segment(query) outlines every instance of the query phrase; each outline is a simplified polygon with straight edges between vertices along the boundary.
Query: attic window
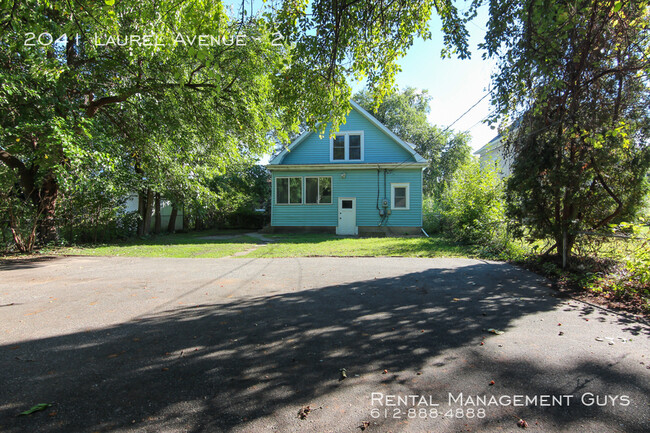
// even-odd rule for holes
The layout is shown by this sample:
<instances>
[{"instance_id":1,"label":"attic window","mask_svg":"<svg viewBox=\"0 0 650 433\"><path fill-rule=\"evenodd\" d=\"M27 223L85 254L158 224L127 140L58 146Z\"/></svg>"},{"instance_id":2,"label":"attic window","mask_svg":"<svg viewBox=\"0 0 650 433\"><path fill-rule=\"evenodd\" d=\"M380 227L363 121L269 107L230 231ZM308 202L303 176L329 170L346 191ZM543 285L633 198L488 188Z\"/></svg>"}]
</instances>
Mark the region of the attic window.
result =
<instances>
[{"instance_id":1,"label":"attic window","mask_svg":"<svg viewBox=\"0 0 650 433\"><path fill-rule=\"evenodd\" d=\"M364 148L363 131L357 132L347 132L337 133L334 137L330 139L331 153L331 161L362 161L363 159Z\"/></svg>"}]
</instances>

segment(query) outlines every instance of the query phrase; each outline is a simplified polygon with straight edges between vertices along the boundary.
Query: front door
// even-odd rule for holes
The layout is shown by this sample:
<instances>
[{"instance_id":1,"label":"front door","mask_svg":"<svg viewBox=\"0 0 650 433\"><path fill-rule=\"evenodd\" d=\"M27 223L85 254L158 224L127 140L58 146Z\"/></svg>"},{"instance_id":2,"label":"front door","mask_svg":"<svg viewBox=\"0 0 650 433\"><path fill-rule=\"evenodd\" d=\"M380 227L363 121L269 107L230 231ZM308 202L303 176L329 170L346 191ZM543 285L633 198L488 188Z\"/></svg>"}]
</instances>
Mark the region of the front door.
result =
<instances>
[{"instance_id":1,"label":"front door","mask_svg":"<svg viewBox=\"0 0 650 433\"><path fill-rule=\"evenodd\" d=\"M339 197L338 202L338 224L336 232L339 235L357 235L356 216L356 198L351 198Z\"/></svg>"}]
</instances>

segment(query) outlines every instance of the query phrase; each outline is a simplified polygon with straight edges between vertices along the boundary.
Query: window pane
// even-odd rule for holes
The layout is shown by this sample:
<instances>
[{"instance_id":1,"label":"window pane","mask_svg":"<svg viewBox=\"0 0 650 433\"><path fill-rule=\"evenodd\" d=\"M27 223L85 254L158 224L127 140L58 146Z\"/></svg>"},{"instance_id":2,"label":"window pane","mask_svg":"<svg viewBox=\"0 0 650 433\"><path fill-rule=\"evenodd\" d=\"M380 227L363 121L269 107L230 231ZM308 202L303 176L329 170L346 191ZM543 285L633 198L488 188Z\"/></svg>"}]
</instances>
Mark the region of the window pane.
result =
<instances>
[{"instance_id":1,"label":"window pane","mask_svg":"<svg viewBox=\"0 0 650 433\"><path fill-rule=\"evenodd\" d=\"M395 208L406 208L406 188L404 187L395 187L394 190L395 198L394 202L395 206Z\"/></svg>"},{"instance_id":2,"label":"window pane","mask_svg":"<svg viewBox=\"0 0 650 433\"><path fill-rule=\"evenodd\" d=\"M353 204L352 200L342 200L342 208L345 209L351 209L353 208Z\"/></svg>"},{"instance_id":3,"label":"window pane","mask_svg":"<svg viewBox=\"0 0 650 433\"><path fill-rule=\"evenodd\" d=\"M332 177L320 177L319 180L319 191L320 203L326 203L328 204L332 202L332 192L331 183Z\"/></svg>"},{"instance_id":4,"label":"window pane","mask_svg":"<svg viewBox=\"0 0 650 433\"><path fill-rule=\"evenodd\" d=\"M302 203L302 177L294 177L290 179L290 203L294 204L298 204Z\"/></svg>"},{"instance_id":5,"label":"window pane","mask_svg":"<svg viewBox=\"0 0 650 433\"><path fill-rule=\"evenodd\" d=\"M288 204L288 184L289 178L276 178L276 203L281 204Z\"/></svg>"},{"instance_id":6,"label":"window pane","mask_svg":"<svg viewBox=\"0 0 650 433\"><path fill-rule=\"evenodd\" d=\"M360 135L349 135L349 160L361 160L361 139Z\"/></svg>"},{"instance_id":7,"label":"window pane","mask_svg":"<svg viewBox=\"0 0 650 433\"><path fill-rule=\"evenodd\" d=\"M345 135L340 135L335 137L333 140L333 160L345 160Z\"/></svg>"},{"instance_id":8,"label":"window pane","mask_svg":"<svg viewBox=\"0 0 650 433\"><path fill-rule=\"evenodd\" d=\"M306 193L305 202L308 203L318 203L318 178L305 178L305 195Z\"/></svg>"}]
</instances>

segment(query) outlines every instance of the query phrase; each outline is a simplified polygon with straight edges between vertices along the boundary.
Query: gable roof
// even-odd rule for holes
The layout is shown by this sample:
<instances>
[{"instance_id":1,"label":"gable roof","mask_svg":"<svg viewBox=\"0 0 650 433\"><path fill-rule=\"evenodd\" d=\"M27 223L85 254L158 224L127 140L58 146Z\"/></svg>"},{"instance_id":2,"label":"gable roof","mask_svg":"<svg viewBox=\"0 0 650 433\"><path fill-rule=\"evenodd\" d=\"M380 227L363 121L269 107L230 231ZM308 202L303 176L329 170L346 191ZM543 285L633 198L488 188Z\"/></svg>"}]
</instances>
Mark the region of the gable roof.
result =
<instances>
[{"instance_id":1,"label":"gable roof","mask_svg":"<svg viewBox=\"0 0 650 433\"><path fill-rule=\"evenodd\" d=\"M481 155L499 147L503 144L501 143L503 136L504 135L500 134L499 134L482 147L473 153L475 155Z\"/></svg>"},{"instance_id":2,"label":"gable roof","mask_svg":"<svg viewBox=\"0 0 650 433\"><path fill-rule=\"evenodd\" d=\"M425 163L428 161L420 155L414 150L414 146L406 142L400 138L373 116L364 109L357 103L352 100L350 102L353 109L375 126L382 132L410 154L414 157L415 162L421 163ZM269 165L277 165L281 164L285 156L314 132L312 131L306 131L281 151L281 152L270 160Z\"/></svg>"}]
</instances>

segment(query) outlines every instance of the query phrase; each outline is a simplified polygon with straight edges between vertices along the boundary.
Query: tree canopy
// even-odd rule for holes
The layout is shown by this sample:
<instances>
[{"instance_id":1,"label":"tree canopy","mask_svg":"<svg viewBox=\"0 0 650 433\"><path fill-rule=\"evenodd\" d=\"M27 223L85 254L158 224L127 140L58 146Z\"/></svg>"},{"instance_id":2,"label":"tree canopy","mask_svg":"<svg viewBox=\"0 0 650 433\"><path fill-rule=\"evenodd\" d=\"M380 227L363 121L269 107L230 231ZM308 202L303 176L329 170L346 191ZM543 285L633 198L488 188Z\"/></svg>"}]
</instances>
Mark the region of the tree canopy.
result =
<instances>
[{"instance_id":1,"label":"tree canopy","mask_svg":"<svg viewBox=\"0 0 650 433\"><path fill-rule=\"evenodd\" d=\"M634 215L647 188L645 177L650 165L650 81L650 26L648 2L611 0L550 2L541 0L531 0L526 2L508 1L492 5L490 21L484 47L489 55L500 56L500 69L494 77L496 92L493 101L499 115L515 119L507 140L507 146L514 159L513 174L508 183L509 214L516 220L522 234L525 229L533 238L555 238L558 253L570 254L577 235L585 231L596 230Z\"/></svg>"}]
</instances>

